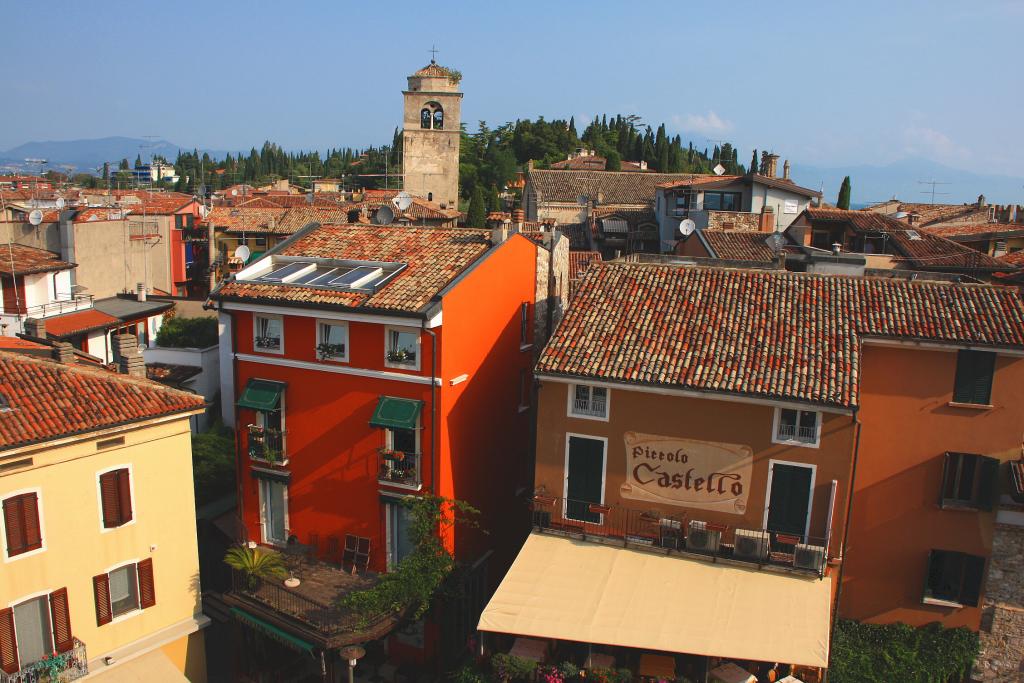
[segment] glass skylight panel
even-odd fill
[[[380,279],[383,273],[383,269],[379,267],[369,266],[359,266],[341,276],[330,280],[327,284],[331,286],[354,288],[362,287],[375,280]]]
[[[339,276],[339,269],[335,268],[318,268],[289,281],[293,284],[319,284],[331,278]]]
[[[291,275],[295,274],[311,265],[310,263],[296,262],[298,263],[290,263],[282,267],[276,269],[265,275],[260,278],[261,280],[279,282]]]

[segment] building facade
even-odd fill
[[[459,187],[459,164],[461,105],[463,94],[459,89],[460,74],[432,62],[408,77],[408,89],[403,91],[404,107],[402,147],[403,159],[404,189],[412,194],[437,203],[444,209],[458,209]]]

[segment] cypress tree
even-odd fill
[[[578,135],[575,126],[574,118],[572,115],[569,122],[568,131],[572,139],[574,140],[578,139]]]
[[[485,202],[482,190],[478,183],[472,193],[467,213],[466,226],[472,228],[484,228],[486,221],[486,213]]]
[[[487,211],[492,212],[501,211],[502,207],[498,191],[495,185],[492,185],[490,191],[487,204]]]
[[[750,165],[748,171],[751,173],[756,173],[758,170],[758,152],[756,148],[753,151],[751,160]]]
[[[845,176],[838,194],[837,207],[840,209],[848,210],[850,208],[851,192],[851,181],[850,176]]]

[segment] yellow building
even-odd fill
[[[20,354],[0,353],[0,589],[0,682],[38,680],[40,672],[62,671],[61,682],[89,675],[101,681],[206,681],[202,629],[210,622],[201,612],[189,418],[203,411],[202,397],[106,370]]]

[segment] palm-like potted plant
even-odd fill
[[[280,579],[287,575],[288,571],[282,555],[278,553],[258,548],[251,548],[245,545],[239,545],[228,549],[223,561],[232,568],[242,573],[245,578],[249,590],[254,590],[258,579]]]

